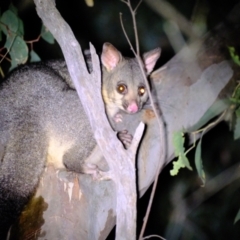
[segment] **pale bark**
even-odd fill
[[[135,219],[130,208],[135,208],[134,186],[134,162],[128,162],[124,156],[125,152],[120,143],[116,140],[115,135],[110,129],[107,134],[104,130],[98,128],[99,125],[108,128],[100,93],[100,75],[90,75],[91,79],[85,79],[87,83],[81,82],[80,91],[83,95],[90,96],[89,90],[99,88],[97,99],[92,95],[85,104],[81,98],[85,110],[89,115],[91,124],[97,139],[102,139],[101,151],[109,166],[110,170],[108,174],[113,180],[118,178],[124,180],[116,187],[114,181],[94,181],[90,176],[61,172],[57,174],[54,169],[48,168],[44,174],[36,196],[42,196],[47,206],[41,213],[45,221],[41,226],[39,239],[43,238],[50,239],[105,239],[115,224],[115,217],[119,218],[119,229],[117,233],[118,239],[135,239],[135,225],[129,225],[129,220]],[[146,130],[137,155],[138,189],[141,197],[153,181],[159,164],[163,167],[174,158],[172,143],[172,136],[175,131],[193,129],[205,123],[203,116],[216,101],[220,93],[233,77],[233,69],[220,52],[217,58],[211,58],[210,62],[209,46],[217,51],[221,46],[217,44],[213,46],[207,42],[199,41],[184,49],[163,67],[152,74],[152,80],[157,96],[157,101],[166,124],[167,157],[164,162],[159,162],[161,145],[156,117],[150,109],[145,109],[136,115],[125,115],[122,123],[115,126],[117,130],[128,129],[133,136],[140,121],[146,123]],[[34,0],[38,7],[38,13],[59,43],[63,50],[72,77],[79,79],[88,75],[84,66],[84,61],[78,44],[75,39],[70,39],[68,27],[64,29],[65,24],[61,18],[55,11],[53,1]],[[121,166],[112,164],[113,159],[116,155],[127,165],[131,165],[128,173],[124,172],[125,168]],[[228,106],[222,101],[217,111],[221,112]],[[101,116],[103,122],[96,124],[94,120],[96,114]],[[122,211],[130,211],[130,215],[120,215]],[[92,109],[95,106],[100,110],[99,114]],[[94,69],[94,73],[100,74],[99,69]],[[71,49],[79,49],[78,52],[73,53]],[[210,118],[217,113],[210,113]],[[112,156],[110,148],[114,149]],[[134,157],[134,150],[130,158]],[[120,234],[125,231],[127,235]],[[218,41],[217,37],[214,41]],[[132,219],[127,219],[128,216]]]

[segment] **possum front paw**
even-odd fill
[[[92,175],[92,176],[94,180],[98,180],[102,178],[102,174],[101,174],[103,171],[99,169],[97,165],[92,163],[83,163],[81,166],[81,172],[85,174],[89,174]]]
[[[115,122],[122,122],[122,120],[123,118],[121,114],[117,113],[114,117],[115,118],[113,118]]]
[[[130,134],[129,134],[127,130],[123,130],[119,132],[118,133],[117,135],[119,139],[123,144],[126,150],[127,149],[130,147],[130,146],[132,142],[133,136]]]

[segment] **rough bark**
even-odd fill
[[[136,115],[124,115],[123,122],[115,126],[117,130],[128,129],[132,135],[141,121],[147,125],[137,156],[138,190],[141,197],[154,180],[158,163],[163,167],[174,158],[172,143],[172,136],[175,131],[193,129],[201,126],[210,118],[228,107],[222,100],[216,111],[210,114],[209,110],[218,99],[219,93],[223,97],[229,93],[232,88],[225,88],[235,75],[232,67],[226,59],[226,50],[227,39],[222,37],[223,33],[232,36],[239,30],[239,26],[230,29],[227,25],[222,24],[213,35],[209,35],[184,49],[167,63],[164,67],[155,71],[151,76],[157,97],[157,103],[160,108],[166,124],[167,157],[164,162],[159,162],[161,145],[156,117],[150,109],[145,109]],[[94,181],[90,176],[64,172],[56,173],[55,169],[48,167],[43,176],[35,197],[38,201],[42,200],[42,208],[38,211],[39,215],[35,215],[36,219],[45,219],[33,227],[32,233],[40,232],[38,239],[105,239],[115,224],[116,215],[120,214],[116,209],[118,195],[113,181]],[[70,73],[77,72],[75,62],[83,62],[83,58],[76,55],[70,55],[71,59],[68,64],[71,68]],[[50,23],[58,31],[61,26],[58,21],[60,16],[54,16],[55,21]],[[119,151],[121,145],[115,145],[116,155],[122,155]],[[69,41],[69,48],[76,48],[76,42]],[[120,174],[121,170],[112,168],[112,174]],[[58,37],[68,39],[68,34],[62,34]],[[233,17],[227,21],[233,24]],[[110,136],[102,135],[105,139]],[[93,110],[85,108],[87,112]],[[42,4],[40,0],[34,0]],[[128,219],[120,219],[127,222]],[[121,235],[118,239],[124,239]],[[105,149],[101,150],[105,153]],[[51,9],[52,14],[54,9]]]

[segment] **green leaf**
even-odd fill
[[[240,104],[240,89],[239,84],[235,89],[233,95],[234,96],[230,98],[231,102],[236,104]]]
[[[8,10],[4,12],[1,18],[1,23],[2,21],[1,27],[2,25],[2,30],[6,36],[12,35],[17,33],[18,34],[22,36],[23,36],[24,32],[23,22],[22,21],[17,15],[17,10],[14,10],[14,8],[16,9],[13,5],[11,9],[12,10]]]
[[[23,22],[20,18],[18,19],[19,23],[18,29],[17,33],[21,36],[25,35],[24,34],[24,26]]]
[[[175,132],[173,135],[173,141],[175,156],[178,157],[178,160],[173,162],[173,168],[174,169],[170,170],[170,175],[173,176],[177,175],[179,171],[180,168],[185,168],[186,166],[189,170],[193,170],[192,169],[184,151],[185,151],[184,144],[184,134],[181,132]]]
[[[235,104],[240,104],[240,99],[230,97],[230,101]]]
[[[174,169],[170,170],[170,175],[172,176],[176,176],[178,173],[180,169],[180,168],[184,168],[186,167],[190,170],[192,170],[191,165],[190,167],[189,161],[185,155],[186,154],[180,154],[177,161],[173,161],[173,168]]]
[[[240,221],[240,208],[235,218],[234,223],[235,224],[239,219]]]
[[[234,140],[236,140],[240,138],[240,108],[239,108],[235,111],[236,117],[236,121],[234,129]]]
[[[51,44],[55,43],[54,42],[54,38],[50,31],[43,25],[42,26],[41,33],[41,37],[46,41]]]
[[[10,71],[18,65],[26,63],[26,62],[28,58],[28,48],[25,42],[21,37],[17,36],[16,35],[15,39],[11,39],[12,41],[12,45],[11,45],[9,53],[11,58],[11,64]]]
[[[31,50],[30,53],[30,62],[37,62],[41,61],[41,59],[37,53],[33,50]]]
[[[195,153],[195,163],[198,174],[198,175],[201,179],[203,183],[204,186],[205,184],[205,173],[203,169],[203,166],[201,154],[201,150],[202,138],[201,138],[197,146]]]
[[[10,34],[12,33],[10,32],[16,33],[18,29],[18,17],[10,10],[8,10],[4,12],[0,20],[2,24],[1,25],[2,30],[6,36]]]
[[[223,99],[219,100],[219,99],[214,102],[214,103],[204,114],[199,121],[195,125],[188,129],[188,132],[192,132],[197,130],[198,129],[199,129],[213,118],[219,115],[220,114],[230,106],[231,102],[229,99]]]
[[[178,155],[184,153],[185,150],[184,145],[184,136],[183,132],[175,132],[173,135],[173,141],[175,156],[180,156]]]
[[[228,47],[229,51],[231,57],[235,64],[236,63],[239,67],[240,65],[240,61],[239,56],[235,54],[235,48],[233,47]]]
[[[5,49],[6,47],[9,52],[11,48],[14,43],[14,42],[16,38],[16,34],[10,34],[12,35],[7,35],[6,41],[4,45]]]
[[[10,10],[17,16],[18,15],[18,11],[16,7],[11,3],[9,6],[9,10]]]
[[[18,63],[15,59],[11,59],[11,66],[9,70],[9,72],[17,67],[18,67]]]
[[[18,28],[16,33],[20,35],[21,36],[25,35],[24,34],[24,27],[23,22],[18,16],[18,9],[11,3],[9,7],[9,11],[10,10],[15,14],[18,19]]]

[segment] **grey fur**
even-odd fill
[[[6,231],[20,213],[37,187],[41,175],[44,170],[46,164],[52,164],[57,168],[66,168],[69,170],[81,173],[94,173],[95,161],[102,157],[96,148],[96,143],[91,128],[73,84],[64,61],[57,60],[44,63],[33,64],[21,67],[12,72],[6,80],[0,85],[0,205],[0,239],[5,239]],[[128,85],[130,98],[124,97],[127,101],[135,97],[139,104],[140,109],[148,97],[144,98],[144,102],[137,96],[138,86],[144,82],[136,59],[127,59],[123,58],[117,66],[112,72],[106,72],[103,67],[103,89],[110,98],[104,99],[107,106],[112,103],[117,109],[122,108],[123,100],[116,100],[116,85],[120,81]],[[91,72],[91,60],[87,57],[87,64]],[[104,163],[101,167],[107,168]]]
[[[102,91],[103,97],[106,107],[106,111],[109,118],[114,118],[114,120],[118,122],[121,121],[121,115],[117,112],[122,111],[126,112],[129,114],[133,114],[141,110],[148,99],[148,93],[146,83],[142,74],[137,58],[124,58],[120,52],[110,43],[104,43],[102,52],[101,57],[103,77],[103,87]],[[156,62],[160,55],[160,49],[158,48],[146,53],[145,53],[143,57],[142,66],[145,70],[145,75],[150,74],[154,67]]]
[[[38,184],[41,175],[44,169],[49,153],[51,153],[51,160],[61,159],[67,168],[78,172],[82,172],[82,164],[92,151],[96,144],[88,121],[84,112],[77,94],[73,87],[64,62],[58,61],[54,62],[50,62],[46,65],[40,63],[22,67],[16,70],[8,77],[1,86],[0,93],[0,184],[0,237],[7,233],[5,231],[13,221],[16,214],[19,214]]]

